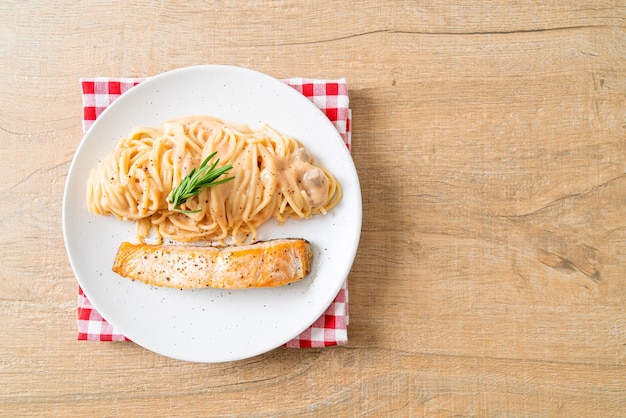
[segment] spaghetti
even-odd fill
[[[294,138],[284,135],[265,125],[258,129],[252,129],[244,125],[234,125],[210,116],[195,116],[167,121],[158,128],[137,128],[119,142],[114,150],[101,161],[88,177],[87,210],[98,215],[115,215],[119,220],[136,220],[138,240],[145,240],[153,229],[161,242],[164,237],[177,241],[187,242],[201,240],[223,242],[230,236],[237,245],[256,240],[257,228],[272,217],[282,223],[290,217],[309,218],[317,214],[325,214],[340,201],[342,194],[341,186],[330,172],[315,163],[308,151]],[[231,164],[233,168],[227,175],[234,176],[234,180],[203,190],[196,196],[187,200],[179,208],[194,213],[182,213],[173,209],[169,196],[173,188],[195,167],[215,151],[222,165]]]

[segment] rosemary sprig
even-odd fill
[[[218,153],[213,151],[202,163],[198,169],[194,168],[190,171],[172,191],[169,198],[172,203],[173,210],[184,213],[194,213],[201,210],[188,210],[178,209],[179,206],[184,203],[190,198],[199,194],[202,188],[212,187],[229,181],[234,179],[234,177],[229,177],[224,179],[216,180],[233,168],[230,164],[219,168],[215,168],[219,162],[219,158],[210,165],[208,165],[209,161]]]

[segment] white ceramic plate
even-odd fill
[[[95,308],[126,336],[139,345],[166,356],[194,362],[224,362],[255,356],[280,346],[301,333],[320,316],[333,300],[350,271],[359,242],[362,213],[360,186],[353,161],[337,131],[320,110],[301,94],[278,80],[254,71],[236,67],[210,65],[182,68],[156,76],[131,89],[106,109],[93,125],[79,146],[69,169],[63,204],[63,229],[69,260],[80,285]],[[120,242],[135,240],[135,224],[130,222],[119,222],[115,218],[91,215],[86,209],[86,184],[90,170],[133,128],[139,126],[156,126],[166,119],[199,114],[214,115],[229,121],[246,123],[253,127],[266,123],[286,134],[296,137],[308,148],[315,159],[334,173],[343,187],[344,195],[341,203],[327,215],[307,220],[292,220],[283,225],[271,222],[260,229],[258,239],[300,237],[311,241],[315,258],[311,274],[300,282],[287,286],[269,289],[223,290],[214,289],[188,290],[157,288],[123,278],[110,271]]]

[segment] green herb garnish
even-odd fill
[[[213,151],[202,163],[198,169],[194,168],[190,171],[172,191],[170,198],[173,206],[173,210],[184,213],[194,213],[201,210],[188,210],[178,209],[179,206],[184,203],[190,198],[199,194],[202,188],[212,187],[229,181],[234,179],[234,177],[229,177],[224,179],[216,180],[233,168],[230,164],[219,168],[215,168],[219,162],[219,158],[209,166],[208,163],[218,153]]]

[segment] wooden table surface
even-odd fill
[[[257,1],[123,2],[6,0],[0,3],[0,147],[2,154],[0,301],[0,416],[419,416],[614,417],[626,416],[626,6],[620,1],[549,2],[539,1],[367,1],[337,2]],[[132,343],[101,343],[76,341],[76,283],[66,255],[61,226],[62,197],[69,164],[82,136],[79,76],[146,76],[194,64],[230,64],[254,69],[277,77],[347,78],[353,115],[353,156],[361,181],[363,197],[362,240],[349,278],[350,306],[349,342],[346,346],[320,349],[278,349],[250,359],[222,364],[192,364],[160,356]]]

